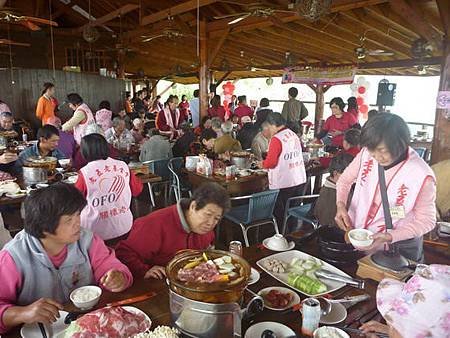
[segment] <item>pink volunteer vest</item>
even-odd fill
[[[89,229],[98,235],[104,240],[107,240],[121,236],[129,232],[132,226],[133,219],[130,207],[132,195],[130,185],[130,172],[127,163],[110,158],[104,160],[99,160],[89,163],[81,169],[87,188],[87,205],[83,210],[81,214],[81,223],[83,227]]]
[[[78,145],[80,145],[81,139],[84,136],[85,130],[89,124],[93,123],[95,120],[91,110],[90,109],[87,105],[87,104],[83,103],[78,107],[76,111],[80,110],[84,112],[85,112],[87,119],[85,122],[74,127],[74,137]]]
[[[376,207],[376,213],[374,217],[369,220],[369,212],[374,201],[375,195],[379,191],[378,168],[378,164],[365,147],[361,152],[362,154],[359,173],[356,182],[354,192],[349,210],[349,215],[355,228],[365,228],[370,230],[375,233],[384,231],[385,223],[383,210],[380,198],[380,203]],[[417,154],[412,148],[409,148],[408,157],[405,161],[388,170],[395,170],[394,176],[391,179],[386,181],[388,198],[390,207],[403,206],[406,215],[413,211],[418,196],[427,177],[431,177],[435,179],[431,169]],[[394,228],[402,227],[403,219],[392,218]]]
[[[300,140],[296,134],[289,129],[286,129],[273,136],[281,141],[282,145],[282,151],[279,158],[277,166],[273,169],[269,169],[269,185],[270,189],[280,189],[292,187],[302,184],[306,182],[306,176]]]

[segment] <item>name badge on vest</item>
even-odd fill
[[[405,210],[404,206],[392,206],[394,207],[390,207],[391,218],[392,217],[394,219],[403,219],[407,216],[405,214]]]

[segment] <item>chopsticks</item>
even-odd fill
[[[41,324],[39,321],[38,326],[39,327],[42,337],[44,338],[48,338],[45,328],[42,322]]]
[[[106,304],[106,306],[116,306],[127,305],[143,301],[147,300],[155,296],[157,294],[154,292],[150,292],[139,296],[133,297],[126,299]]]

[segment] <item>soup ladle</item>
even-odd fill
[[[297,335],[292,335],[285,337],[278,337],[272,330],[266,329],[268,330],[264,330],[261,335],[261,338],[297,338]]]

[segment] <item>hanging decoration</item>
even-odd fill
[[[232,82],[228,81],[222,86],[223,92],[223,99],[224,97],[223,105],[226,112],[225,116],[227,120],[229,118],[231,114],[229,108],[229,104],[231,101],[233,93],[234,95],[235,86]]]
[[[356,68],[349,66],[351,67],[341,67],[337,68],[327,67],[289,67],[284,69],[282,80],[282,84],[292,83],[307,84],[335,85],[346,84],[352,84],[356,72]]]
[[[369,110],[369,106],[367,101],[368,97],[368,89],[370,88],[370,84],[363,75],[357,79],[357,81],[351,84],[350,87],[352,94],[352,96],[356,97],[356,101],[358,105],[358,109],[359,111],[362,115],[364,119],[367,119],[367,114]]]

